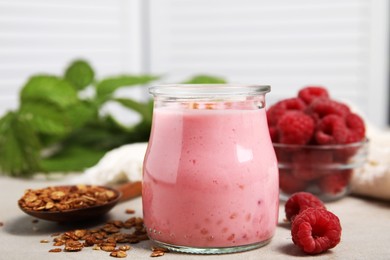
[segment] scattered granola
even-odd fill
[[[152,247],[152,252],[150,256],[152,257],[156,257],[163,256],[167,251],[168,253],[168,250],[164,248],[158,247]]]
[[[114,251],[110,253],[110,256],[114,257],[121,258],[127,257],[127,253],[125,251],[119,250],[118,251]]]
[[[41,240],[40,243],[49,243],[49,240]]]
[[[122,245],[124,246],[120,246],[119,249],[119,250],[123,251],[127,251],[131,249],[132,248],[128,245]]]
[[[94,250],[98,250],[106,252],[110,252],[110,256],[115,257],[122,258],[127,256],[127,253],[131,248],[129,244],[139,243],[141,241],[148,240],[142,217],[132,217],[124,221],[116,220],[110,220],[100,227],[93,229],[79,229],[63,232],[65,233],[52,234],[53,240],[53,246],[64,246],[63,250],[60,248],[55,248],[48,252],[58,252],[62,251],[67,252],[75,252],[83,250],[86,247],[90,247]]]
[[[89,185],[77,185],[73,186],[54,186],[35,190],[31,189],[26,190],[25,193],[19,201],[19,205],[26,210],[41,211],[47,211],[54,212],[85,208],[93,206],[103,205],[117,198],[118,194],[112,190],[101,186]]]
[[[80,241],[76,240],[69,239],[65,242],[65,246],[64,250],[68,252],[70,252],[81,251],[84,246]]]
[[[128,214],[133,214],[136,212],[132,209],[126,209],[125,213]]]
[[[106,243],[102,243],[100,246],[101,250],[108,252],[111,252],[115,250],[116,249],[115,246],[116,248],[116,243],[112,243],[108,242]]]
[[[54,253],[62,252],[62,249],[60,248],[53,248],[55,249],[50,249],[49,252],[56,252]]]

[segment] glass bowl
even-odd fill
[[[368,139],[363,140],[365,141],[341,145],[293,145],[277,143],[273,143],[278,161],[280,194],[280,199],[286,201],[294,192],[304,191],[312,193],[323,201],[332,201],[337,200],[349,194],[350,188],[350,180],[355,171],[359,171],[367,160],[368,150]]]

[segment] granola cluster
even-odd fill
[[[64,211],[85,208],[95,206],[103,205],[117,198],[118,194],[111,189],[99,186],[89,185],[76,185],[72,186],[57,186],[38,189],[28,189],[19,201],[19,205],[26,210],[35,211],[48,211],[52,212],[57,211]]]

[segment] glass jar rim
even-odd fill
[[[268,85],[244,84],[160,84],[149,87],[149,93],[155,96],[178,97],[199,97],[222,96],[254,96],[263,95],[271,91],[271,87]]]
[[[292,149],[300,149],[324,151],[325,150],[339,150],[351,148],[358,148],[369,144],[369,140],[368,138],[364,138],[363,140],[351,143],[343,144],[337,144],[317,145],[307,145],[289,144],[277,143],[273,143],[274,148],[278,148],[281,149],[285,148]]]

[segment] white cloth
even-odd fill
[[[390,132],[388,131],[376,129],[371,126],[368,127],[367,135],[369,139],[369,144],[368,161],[361,170],[354,173],[351,185],[352,193],[355,194],[386,200],[390,200]]]
[[[105,185],[116,184],[131,181],[138,181],[142,180],[142,172],[143,162],[147,147],[147,143],[135,143],[121,146],[110,151],[94,166],[88,169],[82,174],[72,179],[71,182],[76,183],[81,183],[99,185]]]

